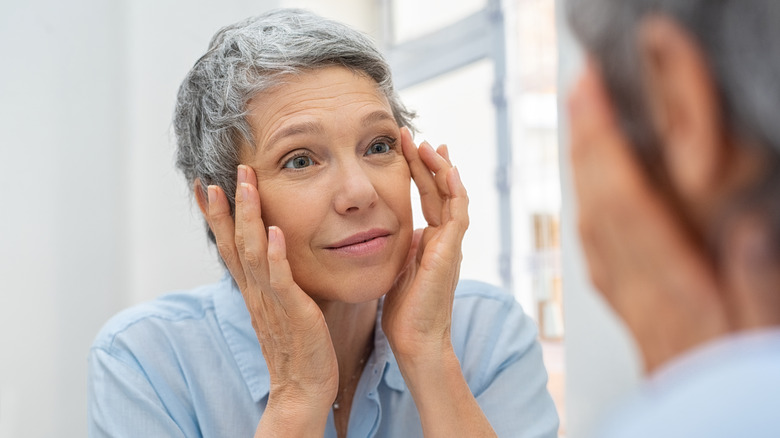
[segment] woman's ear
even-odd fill
[[[197,177],[193,183],[193,189],[196,200],[201,211],[206,221],[208,217],[208,208],[207,189],[201,182]]]
[[[640,27],[638,43],[642,64],[644,91],[667,171],[674,189],[683,201],[697,208],[706,208],[712,200],[707,198],[713,194],[722,176],[721,171],[727,157],[727,140],[722,124],[720,101],[713,78],[701,48],[691,35],[672,19],[657,15],[645,18]]]

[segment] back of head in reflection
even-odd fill
[[[780,127],[775,118],[780,109],[780,55],[771,46],[780,36],[780,4],[772,0],[709,1],[699,0],[569,0],[569,20],[587,53],[587,66],[569,101],[572,123],[572,158],[580,207],[580,234],[594,283],[635,336],[651,379],[630,408],[615,416],[604,436],[771,436],[779,425],[774,410],[780,402],[780,269]]]

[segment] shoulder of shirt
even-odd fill
[[[141,303],[121,311],[108,320],[99,332],[91,347],[110,350],[117,337],[137,326],[152,323],[171,323],[191,319],[203,319],[214,306],[213,301],[214,294],[226,292],[223,283],[219,282],[198,287],[192,290],[171,292],[150,301]]]
[[[451,329],[453,346],[460,362],[464,375],[470,387],[475,394],[480,394],[489,387],[498,375],[508,368],[516,366],[524,367],[537,362],[540,367],[542,362],[538,358],[537,330],[534,321],[525,314],[521,306],[512,294],[499,287],[476,281],[460,281],[455,293]]]
[[[455,297],[455,301],[472,298],[494,301],[498,304],[505,305],[515,305],[519,306],[513,295],[501,288],[481,281],[473,280],[460,280],[456,288]]]
[[[514,330],[533,330],[532,324],[519,303],[512,294],[499,287],[475,280],[461,280],[456,288],[453,307],[453,335],[458,336],[474,336],[473,330],[480,332],[490,331],[494,340],[504,336],[506,332],[505,328],[510,328]],[[518,333],[516,331],[512,336],[517,337]],[[462,333],[458,328],[465,329]]]

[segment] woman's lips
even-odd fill
[[[379,229],[375,229],[365,232],[357,233],[347,238],[330,245],[325,249],[346,255],[359,256],[371,255],[382,251],[386,246],[390,232]]]

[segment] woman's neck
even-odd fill
[[[376,323],[377,307],[377,299],[366,303],[352,304],[337,302],[318,303],[322,311],[328,326],[338,362],[339,374],[339,387],[333,410],[335,426],[339,437],[346,437],[353,397],[362,371],[373,349],[374,328]]]
[[[328,326],[338,362],[341,383],[343,383],[353,375],[361,361],[367,360],[367,352],[373,344],[374,328],[376,323],[377,305],[377,299],[366,303],[353,304],[334,302],[319,303]]]

